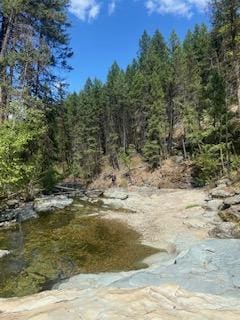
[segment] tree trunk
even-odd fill
[[[13,13],[12,11],[9,18],[3,17],[2,19],[0,35],[0,81],[1,79],[0,86],[0,122],[4,121],[6,117],[6,107],[7,99],[6,78],[6,68],[4,65],[4,60],[9,42],[12,27],[13,17]]]
[[[185,141],[185,137],[183,137],[182,140],[183,151],[184,159],[185,161],[187,158],[186,146]]]
[[[238,116],[240,119],[240,69],[238,61],[237,60],[235,68],[236,72],[236,76],[237,92],[237,96],[238,112]]]

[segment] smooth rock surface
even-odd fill
[[[72,278],[68,281],[58,286],[58,288],[63,290],[75,288],[80,289],[107,287],[130,288],[139,288],[149,286],[158,286],[164,284],[173,284],[178,285],[187,290],[194,292],[198,292],[231,296],[240,296],[240,290],[236,284],[240,282],[240,240],[217,240],[213,239],[199,242],[188,250],[179,254],[176,258],[163,261],[160,259],[149,268],[145,270],[117,273],[105,273],[97,275],[79,275]]]
[[[74,199],[69,198],[66,196],[61,195],[59,196],[48,196],[40,198],[35,199],[34,204],[34,208],[36,211],[37,212],[43,212],[52,211],[56,209],[63,209],[68,206],[72,204],[73,200]]]
[[[240,308],[239,299],[235,298],[228,298],[197,293],[192,293],[173,285],[166,285],[164,286],[125,290],[123,289],[113,289],[107,288],[96,290],[73,290],[44,292],[34,296],[20,299],[12,299],[7,302],[0,300],[0,319],[3,320],[104,320],[239,320],[240,316]]]
[[[142,270],[126,272],[78,275],[56,286],[57,290],[41,293],[37,295],[19,299],[0,299],[0,320],[7,320],[102,320],[221,320],[235,320],[240,319],[240,306],[239,302],[240,294],[240,240],[232,239],[209,239],[211,230],[221,225],[222,221],[216,221],[217,211],[210,211],[206,214],[202,206],[206,195],[203,190],[160,190],[153,188],[133,188],[127,191],[119,190],[129,196],[124,201],[119,198],[102,198],[107,205],[117,205],[124,210],[112,211],[107,210],[101,213],[103,219],[116,219],[126,223],[141,234],[143,243],[159,248],[161,252],[145,260],[151,267]]]
[[[215,199],[207,201],[205,205],[204,206],[205,209],[211,211],[217,211],[221,209],[223,204],[223,200],[221,199]]]
[[[124,191],[120,189],[115,188],[111,188],[113,189],[110,189],[104,192],[104,197],[111,199],[124,200],[126,200],[128,198],[128,194]]]

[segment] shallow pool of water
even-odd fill
[[[4,230],[0,230],[0,248],[10,250],[11,254],[0,259],[0,297],[22,296],[35,293],[50,288],[56,282],[80,273],[94,273],[110,271],[125,271],[147,267],[141,261],[146,257],[152,254],[156,253],[156,249],[142,245],[139,234],[134,231],[123,224],[118,222],[101,219],[99,217],[89,215],[103,210],[102,204],[93,204],[79,201],[74,203],[71,207],[51,213],[42,214],[39,219],[34,219]]]

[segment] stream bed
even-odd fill
[[[157,252],[157,249],[142,245],[139,234],[125,225],[119,222],[110,220],[102,219],[93,214],[107,209],[100,203],[93,204],[85,201],[75,201],[73,205],[65,209],[43,214],[37,219],[32,219],[21,224],[18,224],[8,229],[0,229],[0,249],[10,250],[10,254],[0,259],[0,297],[4,297],[23,296],[49,289],[57,282],[80,273],[90,273],[126,271],[148,267],[142,262],[144,258]]]

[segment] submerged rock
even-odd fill
[[[47,196],[40,198],[35,199],[34,204],[34,208],[36,212],[43,212],[52,211],[56,209],[63,209],[68,206],[72,204],[73,200],[73,199],[67,197],[67,196],[60,195],[58,196]]]

